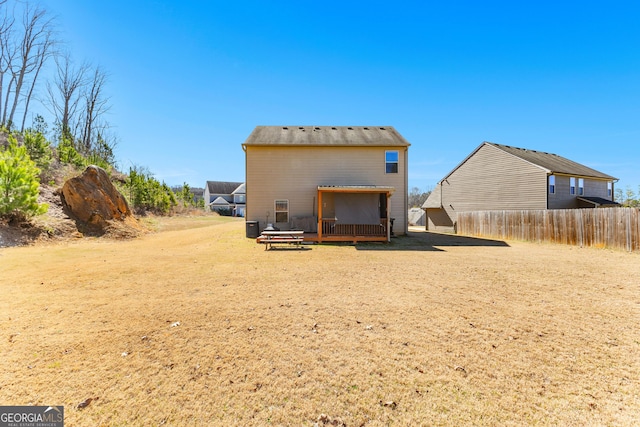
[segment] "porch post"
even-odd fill
[[[391,222],[390,213],[390,204],[391,206],[390,198],[390,194],[388,191],[386,194],[387,198],[386,209],[387,224],[386,228],[387,234],[387,242],[390,242],[391,233],[390,226]]]
[[[318,216],[318,225],[317,229],[318,237],[318,242],[322,242],[322,220],[323,216],[322,209],[322,192],[319,188],[318,191],[318,210],[317,208]]]

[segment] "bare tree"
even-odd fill
[[[20,131],[24,131],[26,118],[28,113],[29,107],[36,85],[40,73],[43,67],[49,58],[54,55],[53,47],[58,43],[53,37],[51,32],[46,32],[43,37],[42,42],[37,48],[37,52],[34,56],[35,60],[35,66],[34,74],[27,92],[25,102]]]
[[[4,124],[6,121],[6,106],[8,102],[10,92],[8,89],[3,96],[5,77],[9,71],[10,67],[14,60],[17,50],[17,49],[13,40],[13,26],[15,21],[12,15],[10,15],[4,6],[4,0],[0,5],[0,10],[2,10],[2,20],[0,23],[0,118],[1,116],[0,123]],[[9,80],[13,81],[13,77]],[[5,101],[3,104],[3,97]]]
[[[84,63],[75,69],[69,54],[65,54],[55,59],[56,65],[56,73],[53,79],[53,83],[47,81],[47,90],[48,98],[46,104],[52,114],[54,115],[56,123],[60,126],[61,137],[68,138],[75,136],[75,129],[72,130],[72,124],[79,122],[78,113],[78,105],[82,97],[82,92],[83,88],[86,84],[86,74],[89,67]]]
[[[85,94],[86,108],[84,114],[83,127],[81,139],[82,145],[82,150],[86,153],[99,149],[101,145],[108,140],[104,137],[107,133],[108,125],[103,119],[104,114],[108,112],[109,108],[108,101],[110,99],[104,96],[104,89],[107,79],[106,73],[98,66],[93,70],[93,74],[87,86],[87,90]]]
[[[426,191],[422,191],[419,187],[412,187],[408,195],[408,208],[418,207],[422,207],[422,206],[432,191],[430,187]]]
[[[53,43],[53,20],[47,16],[46,10],[37,7],[33,8],[27,3],[24,8],[22,21],[23,31],[21,39],[18,43],[18,52],[16,60],[9,63],[12,79],[7,90],[13,97],[12,107],[7,117],[3,113],[3,124],[12,127],[17,108],[21,100],[26,96],[26,100],[34,90],[29,91],[28,95],[23,95],[24,85],[32,77],[34,86],[43,63],[50,54]],[[5,114],[8,107],[8,102],[5,108]],[[24,104],[28,105],[28,100]]]

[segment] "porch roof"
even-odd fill
[[[318,186],[318,192],[331,192],[354,193],[383,193],[394,194],[395,188],[391,186],[364,185],[343,185],[337,186]]]
[[[576,198],[579,200],[592,204],[596,207],[603,206],[622,206],[617,202],[599,197],[585,196],[581,196]]]

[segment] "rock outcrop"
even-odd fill
[[[140,229],[124,197],[111,182],[105,170],[96,166],[88,166],[82,174],[66,181],[61,190],[60,195],[64,211],[68,216],[75,220],[79,231],[84,233],[101,235],[106,233],[110,228],[115,227],[122,231],[123,226],[129,226],[136,231]]]

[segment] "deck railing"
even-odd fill
[[[321,222],[323,236],[347,236],[380,237],[387,237],[387,232],[386,227],[387,219],[381,218],[379,224],[349,224],[339,223],[334,219],[322,219]]]

